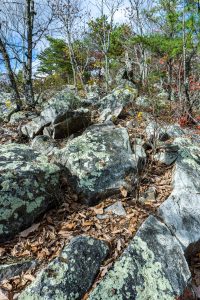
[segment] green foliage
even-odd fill
[[[68,77],[68,76],[72,76],[72,70],[70,61],[70,57],[68,47],[65,42],[65,41],[61,39],[57,39],[50,37],[47,38],[47,39],[49,43],[49,47],[48,47],[37,57],[40,61],[40,66],[38,70],[40,72],[42,72],[50,75],[57,74],[61,77],[65,79],[69,78]]]

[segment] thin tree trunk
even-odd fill
[[[172,82],[173,70],[173,66],[172,59],[169,59],[168,64],[167,62],[168,68],[168,100],[171,101],[172,99]]]
[[[34,94],[33,90],[32,73],[32,69],[33,49],[33,33],[34,13],[35,15],[34,8],[34,0],[26,0],[26,4],[27,22],[27,59],[24,70],[24,77],[25,84],[24,82],[25,92],[25,96],[27,104],[32,106],[34,103]]]
[[[13,73],[10,61],[9,55],[3,42],[0,37],[0,53],[2,54],[5,64],[8,74],[12,89],[13,89],[14,95],[14,99],[16,103],[17,107],[17,109],[20,109],[22,105],[19,92],[15,78],[14,73]]]

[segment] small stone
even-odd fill
[[[126,216],[126,212],[121,201],[117,201],[117,202],[110,206],[105,209],[105,212],[110,212],[116,215],[121,216]]]

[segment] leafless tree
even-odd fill
[[[102,28],[102,39],[101,44],[105,59],[105,72],[106,88],[107,92],[109,88],[110,75],[109,68],[110,70],[109,61],[109,53],[111,41],[110,40],[112,31],[113,31],[114,22],[114,18],[117,12],[123,4],[125,0],[96,0],[95,4],[98,9],[100,14],[100,19],[101,17],[103,21]]]
[[[71,65],[72,67],[74,84],[77,92],[78,81],[77,83],[77,78],[79,79],[81,83],[83,88],[84,88],[82,77],[76,58],[73,45],[75,38],[78,34],[77,32],[80,28],[80,24],[82,20],[83,16],[83,12],[84,10],[82,6],[82,1],[80,0],[52,0],[51,5],[52,3],[52,8],[56,16],[61,24],[61,28],[65,36],[69,49]]]
[[[48,32],[51,23],[53,18],[53,15],[49,5],[49,0],[20,0],[16,1],[9,0],[1,2],[0,20],[1,25],[0,34],[1,40],[7,51],[7,58],[4,54],[4,60],[7,66],[8,74],[11,74],[8,68],[9,64],[12,70],[13,61],[14,59],[17,69],[23,69],[23,82],[25,98],[27,104],[33,106],[34,104],[33,79],[32,68],[35,51],[36,46]],[[10,63],[8,64],[5,59],[9,59]],[[12,81],[11,83],[14,90],[14,87]]]

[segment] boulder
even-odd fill
[[[132,83],[127,81],[124,85],[121,85],[112,91],[112,93],[106,96],[100,101],[99,114],[99,121],[102,122],[108,121],[118,117],[122,111],[124,107],[134,101],[138,94],[138,91]]]
[[[93,290],[89,297],[89,300],[103,300],[107,299],[112,300],[149,300],[147,299],[156,300],[160,299],[165,300],[174,300],[176,296],[182,294],[191,275],[181,246],[177,239],[173,236],[168,228],[162,223],[151,215],[143,224],[134,238],[120,258],[115,263],[112,269],[108,271],[108,272],[97,287]]]
[[[159,209],[158,214],[161,219],[167,226],[170,230],[177,238],[181,244],[184,251],[185,251],[188,257],[200,251],[200,234],[199,236],[200,228],[200,195],[196,193],[189,193],[182,190],[176,191],[178,192],[173,191],[172,195],[161,205]]]
[[[37,150],[37,151],[42,153],[43,154],[51,154],[56,147],[56,144],[54,140],[48,136],[44,135],[39,135],[34,138],[31,143],[31,148]]]
[[[99,270],[101,265],[108,253],[109,249],[105,242],[89,237],[79,236],[71,240],[70,244],[63,249],[59,257],[55,258],[37,277],[35,281],[19,296],[18,300],[53,300],[76,300],[83,299],[84,295],[92,285],[96,275]]]
[[[181,243],[184,251],[189,255],[191,255],[200,250],[200,239],[199,235],[200,227],[200,160],[200,150],[199,145],[194,143],[190,138],[176,138],[173,143],[180,148],[174,171],[173,182],[173,191],[171,195],[160,207],[158,213],[159,216]]]
[[[178,138],[174,140],[174,144],[179,146],[180,150],[179,151],[179,155],[176,161],[176,165],[175,167],[173,179],[173,183],[174,191],[183,191],[193,193],[200,193],[200,149],[199,145],[194,143],[193,141],[188,138]]]
[[[16,112],[11,115],[10,119],[10,123],[13,124],[21,122],[21,121],[32,120],[32,119],[37,117],[37,114],[33,112],[29,111],[18,111],[20,112]]]
[[[119,191],[122,186],[127,186],[126,177],[128,175],[135,177],[137,172],[137,161],[131,150],[127,129],[115,127],[111,122],[106,124],[100,124],[91,126],[80,136],[75,138],[68,143],[66,147],[57,152],[56,161],[66,168],[66,172],[70,174],[72,183],[81,197],[89,204],[95,204],[99,200],[109,194],[113,194]]]
[[[146,132],[148,140],[153,141],[151,142],[158,141],[167,141],[170,137],[170,135],[168,133],[166,128],[162,128],[159,124],[151,120],[146,128]]]
[[[176,160],[178,156],[178,152],[179,148],[178,145],[170,144],[171,143],[167,143],[160,147],[158,154],[155,154],[154,159],[163,163],[167,165],[169,165],[173,164]]]
[[[174,163],[178,156],[178,153],[174,152],[160,152],[158,153],[154,156],[154,158],[155,160],[160,162],[166,165],[170,165]]]
[[[64,117],[64,121],[62,121],[58,123],[52,124],[48,127],[46,127],[44,132],[54,139],[59,139],[63,138],[68,137],[72,134],[82,129],[85,129],[89,124],[91,120],[91,115],[88,109],[79,109],[78,110],[70,111],[67,112]]]
[[[39,117],[35,118],[30,122],[23,126],[21,130],[24,135],[32,139],[35,135],[42,134],[44,128],[51,125],[48,132],[55,138],[60,138],[67,137],[68,135],[81,129],[90,122],[90,114],[88,110],[84,109],[77,109],[80,104],[80,100],[72,93],[66,91],[62,91],[44,105],[44,108],[41,113]]]
[[[12,143],[14,144],[2,145],[0,149],[0,242],[12,237],[23,229],[29,226],[56,201],[59,194],[59,186],[60,168],[57,166],[48,162],[48,158],[45,156],[25,145],[21,145]]]

